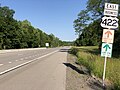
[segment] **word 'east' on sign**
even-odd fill
[[[118,11],[119,5],[118,4],[106,3],[105,4],[105,9],[114,10]]]
[[[109,16],[113,16],[117,17],[118,15],[118,11],[119,5],[117,4],[105,3],[104,15]]]

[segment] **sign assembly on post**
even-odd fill
[[[105,15],[102,19],[101,25],[103,28],[107,28],[108,29],[103,29],[102,43],[101,52],[101,56],[105,57],[104,63],[103,78],[103,86],[105,86],[104,82],[105,76],[106,67],[107,57],[110,57],[111,59],[112,55],[112,46],[114,39],[114,30],[111,29],[115,29],[118,28],[118,21],[120,21],[116,18],[118,15],[118,11],[119,5],[118,4],[106,3],[105,2],[104,15]]]
[[[118,24],[119,19],[117,19],[118,14],[118,10],[119,6],[118,4],[106,3],[105,4],[104,15],[107,15],[102,18],[101,26],[104,28],[109,28],[107,29],[103,29],[103,33],[102,42],[105,43],[112,44],[114,40],[114,30],[111,29],[114,29],[118,28],[119,25]],[[101,56],[109,57],[109,55],[106,56],[102,54],[102,49],[101,52]],[[110,12],[107,12],[108,11]]]

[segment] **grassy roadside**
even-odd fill
[[[80,64],[84,65],[85,66],[89,69],[91,75],[96,75],[94,76],[101,78],[102,80],[103,68],[104,62],[104,58],[101,57],[99,53],[98,47],[92,46],[90,47],[75,47],[71,49],[71,53],[77,56],[78,58],[78,59],[77,63]],[[114,90],[120,90],[120,58],[108,58],[107,61],[106,76],[106,81],[109,81],[113,86]]]

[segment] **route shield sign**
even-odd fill
[[[102,43],[102,45],[101,56],[107,57],[111,57],[112,55],[112,44],[104,43]]]
[[[104,28],[110,28],[114,29],[118,28],[118,19],[115,17],[105,17],[105,15],[102,19],[101,26]]]
[[[102,42],[111,43],[113,43],[114,37],[114,30],[104,29],[103,28],[103,33]]]

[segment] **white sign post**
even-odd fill
[[[102,19],[101,25],[103,28],[107,28],[109,29],[104,29],[103,32],[102,42],[105,42],[103,43],[102,44],[101,56],[104,56],[105,57],[104,64],[103,79],[103,86],[105,86],[104,79],[105,81],[105,77],[106,67],[107,57],[111,57],[112,55],[112,45],[114,38],[114,30],[110,30],[110,29],[114,29],[118,28],[118,19],[116,18],[118,15],[118,11],[119,5],[118,4],[106,3],[105,2],[104,15],[105,15]],[[108,17],[109,16],[111,17]]]
[[[104,82],[105,78],[106,66],[107,61],[107,57],[111,57],[112,55],[112,44],[104,43],[102,43],[102,47],[101,56],[104,56],[105,57],[104,64],[103,79],[103,86],[105,86]]]

